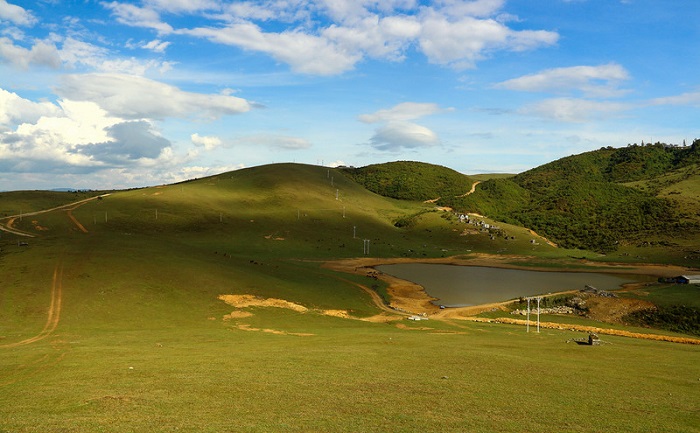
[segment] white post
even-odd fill
[[[356,226],[353,226],[353,239],[357,238],[356,237]]]
[[[541,332],[540,331],[540,302],[542,298],[541,297],[537,297],[537,333]]]
[[[526,328],[526,332],[530,333],[529,332],[530,316],[530,298],[527,298],[527,315]]]

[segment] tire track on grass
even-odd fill
[[[59,264],[55,267],[52,280],[51,295],[51,299],[46,323],[40,333],[30,338],[18,342],[0,345],[0,348],[12,348],[31,344],[44,339],[51,335],[56,329],[59,323],[62,306],[62,291],[63,265]]]

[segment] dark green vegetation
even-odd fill
[[[700,309],[678,305],[667,306],[663,306],[636,311],[629,314],[624,317],[625,321],[633,325],[638,325],[668,330],[686,334],[700,336]]]
[[[463,194],[470,189],[473,182],[466,176],[448,168],[419,162],[402,161],[385,164],[379,164],[358,168],[346,168],[342,171],[369,190],[377,194],[397,199],[418,201],[433,200],[438,198]]]
[[[603,346],[593,348],[564,343],[582,334],[559,329],[527,334],[522,327],[453,321],[379,323],[328,316],[324,310],[344,310],[357,319],[378,315],[381,310],[358,284],[383,290],[383,283],[366,277],[334,272],[321,266],[326,259],[363,256],[365,240],[369,240],[369,256],[417,258],[504,252],[533,255],[533,261],[557,268],[573,254],[595,258],[595,254],[530,244],[526,229],[499,223],[515,240],[480,232],[463,236],[465,224],[423,202],[390,199],[369,192],[338,170],[292,164],[281,164],[238,171],[180,184],[118,192],[84,204],[15,220],[14,227],[35,235],[31,238],[0,231],[0,432],[237,432],[304,431],[574,432],[647,432],[651,424],[671,433],[698,430],[698,347],[609,336]],[[283,299],[310,309],[305,313],[274,307],[235,308],[217,298],[226,294]],[[0,209],[38,209],[27,192],[2,193]],[[73,192],[53,197],[46,207],[74,201]],[[400,229],[394,223],[407,217],[412,222]]]
[[[689,265],[700,260],[698,249],[700,234],[700,140],[696,140],[691,147],[668,146],[660,143],[642,146],[634,145],[619,149],[607,148],[561,159],[510,178],[497,178],[484,181],[472,195],[460,197],[443,196],[439,203],[463,211],[472,211],[487,215],[495,219],[530,228],[564,247],[585,249],[609,253],[616,251],[628,255],[631,249],[638,256],[652,256],[656,260],[666,256],[665,260]]]

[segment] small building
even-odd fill
[[[680,284],[700,284],[700,275],[683,275],[675,278],[675,281]]]
[[[600,339],[597,334],[593,333],[590,333],[588,339],[588,344],[591,345],[599,345],[600,343]]]

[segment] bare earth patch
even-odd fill
[[[316,335],[311,333],[297,333],[278,330],[263,328],[254,328],[249,325],[245,324],[240,324],[236,326],[239,330],[257,332],[261,332],[273,334],[278,335],[282,335],[305,336],[311,336]]]
[[[285,300],[273,298],[263,298],[252,295],[221,295],[217,298],[237,308],[258,307],[272,307],[290,309],[297,312],[304,313],[308,311],[308,308]]]

